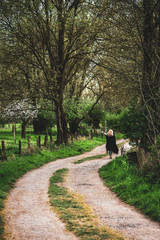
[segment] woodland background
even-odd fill
[[[137,0],[115,1],[104,0],[100,1],[66,0],[2,0],[0,4],[0,33],[1,39],[0,46],[1,50],[0,63],[0,95],[1,125],[10,122],[22,122],[22,137],[25,138],[25,130],[29,122],[33,124],[35,133],[43,131],[50,131],[55,124],[57,128],[57,145],[68,144],[68,134],[75,134],[84,123],[95,128],[102,127],[107,120],[107,126],[123,133],[137,146],[139,162],[148,161],[159,166],[160,162],[159,154],[160,142],[160,25],[160,2],[156,0]]]

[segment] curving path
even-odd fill
[[[82,158],[94,155],[103,154],[105,153],[105,146],[104,145],[94,149],[93,151],[74,157],[59,160],[49,163],[38,169],[31,171],[18,180],[14,187],[11,191],[6,202],[4,213],[5,223],[6,221],[5,232],[6,240],[74,240],[78,239],[73,234],[66,231],[65,226],[56,216],[49,204],[48,192],[49,180],[55,171],[62,168],[69,168],[70,170],[68,178],[65,185],[72,190],[84,196],[87,203],[90,204],[102,223],[106,224],[112,228],[124,233],[126,237],[129,237],[133,239],[146,240],[160,240],[160,225],[148,219],[138,212],[133,208],[128,206],[123,203],[107,188],[103,184],[98,174],[98,169],[109,161],[108,157],[97,160],[88,161],[81,164],[73,164],[73,162]]]

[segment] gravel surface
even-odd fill
[[[49,163],[38,169],[31,171],[18,180],[14,187],[11,191],[6,202],[4,213],[5,223],[6,221],[5,232],[6,240],[74,240],[78,239],[73,234],[66,231],[65,226],[57,217],[50,205],[48,194],[49,180],[55,171],[62,168],[69,168],[70,170],[68,178],[65,184],[65,186],[78,193],[84,196],[87,204],[91,206],[94,212],[98,215],[101,222],[116,230],[123,233],[127,237],[134,239],[145,240],[160,240],[160,225],[152,221],[145,217],[133,208],[123,203],[106,187],[104,185],[98,174],[98,169],[105,164],[110,161],[107,156],[103,158],[78,164],[71,163],[82,158],[94,155],[103,154],[105,153],[105,146],[103,145],[94,149],[93,151],[74,157],[59,160]]]

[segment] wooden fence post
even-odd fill
[[[5,148],[5,143],[6,142],[2,141],[2,150],[0,154],[1,159],[2,161],[6,161],[7,159]]]
[[[71,143],[73,143],[73,138],[74,140],[73,134],[71,134]]]
[[[39,147],[41,147],[41,136],[39,136],[38,140],[39,138]]]
[[[95,137],[98,137],[98,133],[96,129],[95,132]]]
[[[89,138],[92,139],[93,139],[93,137],[92,128],[89,133]]]
[[[2,151],[5,152],[5,141],[2,141]]]
[[[39,138],[36,139],[37,143],[37,147],[39,147]]]
[[[22,151],[21,146],[21,141],[19,139],[19,157],[21,157],[21,149]]]
[[[46,148],[48,140],[48,135],[45,135],[44,141],[44,145]]]
[[[37,139],[37,147],[41,147],[41,137],[40,135]]]
[[[50,143],[51,145],[53,140],[52,137],[52,133],[50,133]]]
[[[2,143],[2,147],[1,156],[1,160],[3,161],[7,160],[6,152],[5,145],[5,141],[0,142]]]
[[[14,138],[14,142],[16,145],[16,125],[14,125],[12,126],[13,130]]]

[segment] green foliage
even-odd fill
[[[102,167],[99,171],[101,177],[105,182],[106,185],[113,191],[125,202],[136,207],[136,208],[140,210],[151,218],[160,222],[160,205],[159,203],[160,185],[158,182],[154,183],[151,181],[149,176],[145,176],[140,172],[135,164],[130,162],[128,158],[119,157],[114,160],[108,164]]]
[[[84,99],[79,98],[78,100],[77,97],[73,97],[71,98],[67,97],[64,102],[64,105],[67,117],[68,122],[73,121],[73,120],[79,118],[77,119],[81,119],[87,112],[86,101],[84,101]]]
[[[138,143],[147,145],[147,140],[146,136],[148,128],[146,119],[142,112],[142,109],[138,107],[131,106],[120,114],[120,131],[125,134],[125,136],[138,145]]]
[[[87,109],[89,113],[85,119],[84,122],[88,124],[89,126],[93,125],[93,127],[98,128],[99,128],[99,124],[103,121],[104,121],[105,116],[105,112],[104,111],[100,105],[101,104],[96,104],[94,108],[90,113],[90,111],[92,107],[92,104],[90,103],[87,104]]]
[[[119,131],[120,127],[119,128],[120,120],[120,116],[121,118],[120,114],[115,114],[107,113],[106,116],[105,121],[106,119],[107,125],[107,129],[112,129],[116,131]]]
[[[56,120],[55,113],[52,111],[40,110],[42,111],[39,111],[36,120],[35,118],[33,122],[34,128],[34,132],[37,133],[46,133],[47,130],[52,128],[54,123],[55,124],[56,124]]]

